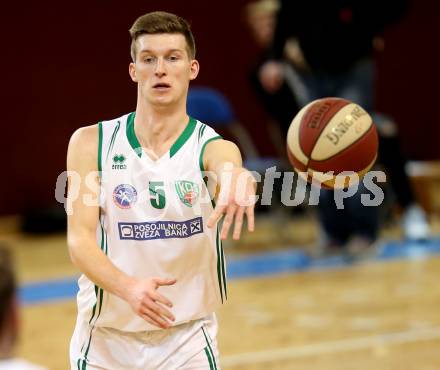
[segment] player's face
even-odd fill
[[[179,34],[147,34],[139,37],[136,42],[136,62],[130,64],[130,74],[133,80],[138,83],[138,92],[140,97],[153,105],[172,105],[180,103],[185,103],[189,84],[189,81],[195,79],[199,70],[199,66],[197,61],[192,59],[188,54],[186,41],[183,35]]]

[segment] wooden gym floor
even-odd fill
[[[288,369],[303,370],[372,370],[429,370],[440,369],[440,254],[413,254],[412,258],[382,259],[352,265],[340,264],[335,267],[306,269],[300,271],[279,273],[229,280],[229,302],[219,312],[219,344],[222,368],[233,370]],[[54,370],[68,369],[68,347],[76,314],[75,299],[70,299],[36,302],[25,305],[22,311],[22,331],[18,354]],[[30,238],[9,230],[6,225],[0,237],[10,245],[15,254],[20,284],[38,281],[69,278],[79,273],[69,262],[64,236]],[[314,237],[315,229],[312,219],[300,219],[286,223],[282,230],[263,220],[258,221],[259,231],[254,235],[246,237],[241,245],[226,249],[229,257],[255,255],[262,251],[273,250],[275,254],[286,245],[305,245]],[[438,220],[433,220],[435,232],[439,233]],[[290,229],[297,240],[287,240]],[[395,235],[394,231],[387,230],[383,236]]]

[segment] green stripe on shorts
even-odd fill
[[[213,370],[214,369],[210,353],[207,346],[206,348],[205,346],[204,351],[205,349],[205,353],[208,359],[210,370]]]
[[[207,343],[207,349],[205,346],[205,353],[207,353],[209,360],[211,357],[210,365],[210,369],[214,369],[217,370],[217,368],[214,354],[212,350],[212,348],[209,342],[207,335],[203,326],[202,325],[202,330],[206,341]],[[214,367],[211,367],[211,362],[212,362],[212,366]]]

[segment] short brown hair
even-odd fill
[[[188,55],[193,59],[195,58],[196,50],[194,37],[191,31],[190,25],[186,20],[181,17],[171,13],[160,11],[154,11],[141,16],[136,20],[130,29],[129,32],[132,39],[131,46],[131,56],[134,62],[136,58],[136,47],[135,43],[138,37],[144,34],[160,34],[164,33],[169,34],[182,34],[186,39]]]
[[[4,328],[5,323],[8,317],[11,307],[12,302],[15,295],[15,291],[16,287],[15,277],[13,269],[11,256],[9,250],[4,246],[0,244],[0,335]]]

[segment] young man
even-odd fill
[[[240,152],[233,143],[223,140],[209,127],[186,115],[186,100],[189,82],[197,77],[200,65],[195,58],[195,42],[188,23],[176,15],[163,12],[152,12],[138,18],[130,29],[132,62],[129,67],[130,76],[137,85],[137,102],[136,111],[116,119],[79,129],[72,137],[69,145],[67,162],[68,170],[77,172],[82,179],[79,189],[73,189],[73,182],[69,184],[69,201],[72,207],[68,225],[68,243],[72,261],[84,272],[79,281],[78,317],[70,351],[71,369],[219,369],[216,339],[217,326],[214,310],[227,296],[223,252],[220,239],[226,239],[230,227],[234,223],[233,238],[239,239],[245,213],[250,232],[254,229],[253,201],[255,187],[249,172],[243,168]],[[218,178],[218,205],[213,209],[203,177],[203,170]],[[220,234],[215,223],[225,214]]]

